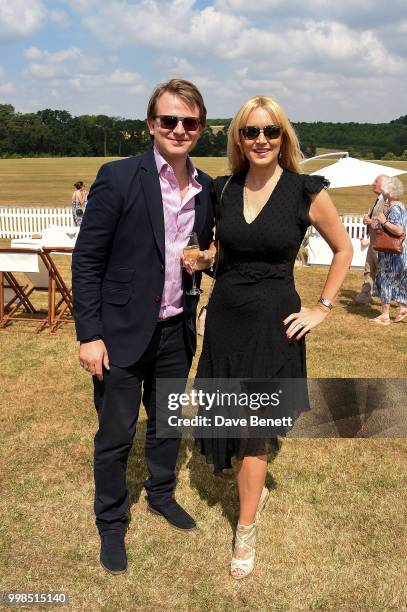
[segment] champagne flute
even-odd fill
[[[193,285],[191,289],[186,291],[186,295],[199,295],[203,292],[196,286],[195,277],[195,269],[197,260],[199,256],[200,250],[199,244],[196,232],[192,232],[188,237],[188,241],[187,246],[183,249],[183,253],[184,261],[190,265],[192,269],[192,277]]]

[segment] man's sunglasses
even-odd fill
[[[281,132],[280,126],[276,125],[268,125],[263,128],[260,128],[256,126],[248,126],[244,127],[239,130],[242,134],[245,140],[254,140],[258,138],[261,132],[263,133],[265,137],[270,140],[276,139],[280,136]]]
[[[160,126],[165,129],[174,130],[177,126],[181,120],[183,127],[185,131],[195,131],[199,130],[200,122],[199,118],[191,117],[184,117],[165,115],[154,115],[153,119],[160,119]]]

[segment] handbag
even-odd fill
[[[201,308],[198,315],[198,319],[197,332],[199,336],[204,336],[207,308],[213,291],[216,279],[220,257],[220,244],[218,241],[218,251],[217,255],[215,268],[208,296],[207,304]],[[233,175],[229,176],[222,189],[219,202],[221,204],[224,193]],[[215,230],[215,238],[216,236],[216,228]]]
[[[380,228],[371,229],[372,237],[373,240],[372,245],[373,249],[379,252],[395,254],[403,254],[403,243],[406,237],[406,233],[404,231],[399,237],[393,234],[382,225]]]

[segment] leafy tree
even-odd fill
[[[0,104],[0,152],[1,156],[14,155],[28,156],[35,155],[81,156],[115,155],[120,156],[137,155],[151,146],[151,141],[145,121],[99,115],[85,115],[73,117],[65,110],[46,109],[27,114],[17,113],[12,105]],[[306,156],[314,156],[317,147],[346,150],[357,156],[379,158],[391,153],[396,157],[404,155],[407,148],[407,114],[386,124],[315,122],[311,123],[299,122],[294,125],[300,141],[302,150]],[[204,130],[193,154],[199,156],[222,156],[226,154],[227,140],[227,131],[231,120],[224,118],[208,119],[208,128]],[[218,129],[213,131],[215,125]]]

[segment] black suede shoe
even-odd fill
[[[127,559],[124,538],[124,533],[120,531],[108,531],[101,534],[101,541],[100,562],[103,568],[110,573],[115,575],[125,573],[127,570]]]
[[[196,528],[196,524],[194,520],[174,499],[170,499],[165,505],[153,506],[148,502],[147,507],[150,512],[160,515],[166,519],[172,527],[181,530],[192,530]]]

